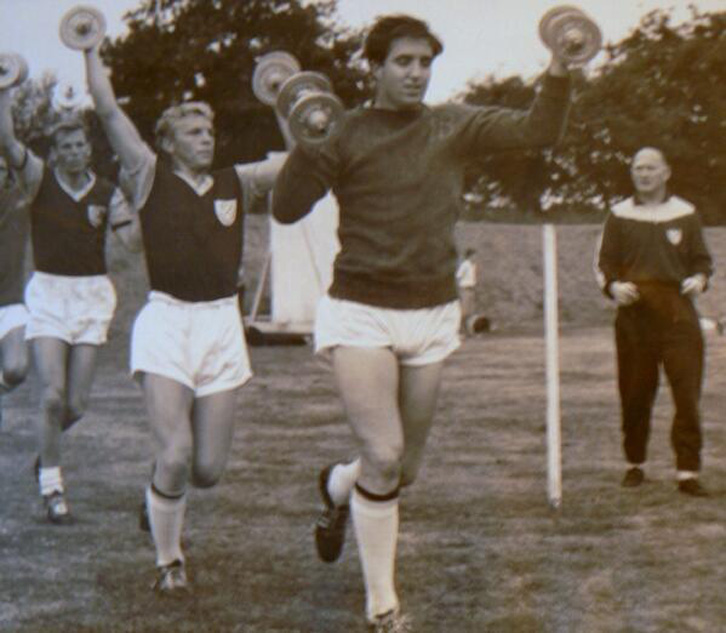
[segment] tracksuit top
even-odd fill
[[[672,195],[660,205],[648,207],[637,204],[634,198],[629,198],[613,207],[605,222],[600,245],[596,271],[601,290],[611,299],[610,287],[613,281],[633,282],[637,285],[652,284],[679,287],[682,280],[700,272],[708,278],[713,273],[712,260],[704,241],[700,222],[694,206],[681,198]]]
[[[242,190],[235,169],[231,167],[213,173],[213,186],[200,197],[188,183],[159,160],[157,164],[153,185],[146,201],[139,212],[150,285],[151,289],[163,292],[183,301],[195,302],[210,301],[235,295],[237,291],[238,267],[241,259],[243,239],[243,211]]]
[[[23,302],[24,282],[24,268],[29,232],[29,220],[27,207],[21,199],[20,193],[16,187],[5,189],[0,189],[0,307]]]
[[[106,275],[105,249],[106,231],[110,203],[115,187],[109,182],[91,174],[92,184],[79,200],[75,200],[61,186],[52,170],[44,167],[41,183],[37,194],[31,204],[31,231],[35,270],[47,273],[70,276]]]
[[[338,200],[340,215],[338,231],[341,249],[336,258],[329,295],[366,304],[397,309],[418,309],[447,303],[457,298],[455,274],[458,261],[453,230],[459,213],[464,167],[477,157],[494,150],[544,146],[554,143],[561,133],[569,103],[569,79],[547,75],[529,112],[493,107],[474,107],[456,103],[399,111],[363,107],[347,112],[335,135],[317,150],[296,147],[278,176],[273,193],[273,216],[282,223],[292,223],[305,215],[330,188]]]

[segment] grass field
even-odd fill
[[[462,226],[462,242],[477,244],[482,273],[479,300],[500,326],[496,333],[468,341],[449,363],[427,459],[420,480],[403,497],[398,579],[404,606],[415,618],[417,633],[712,633],[726,630],[726,604],[721,593],[726,577],[726,431],[719,417],[726,404],[726,338],[708,335],[708,372],[704,392],[704,482],[714,492],[711,499],[690,499],[676,493],[668,436],[672,407],[664,388],[656,410],[646,485],[636,491],[619,488],[622,472],[610,313],[593,287],[590,263],[596,226],[559,229],[563,325],[561,342],[564,505],[555,512],[546,503],[544,348],[538,320],[541,305],[538,228]],[[151,446],[139,392],[126,374],[128,325],[143,296],[140,261],[129,263],[114,251],[112,261],[122,306],[101,360],[88,415],[64,440],[64,469],[76,525],[59,528],[44,523],[32,473],[37,395],[33,378],[5,400],[5,422],[0,439],[0,631],[25,632],[142,632],[345,633],[362,629],[363,592],[352,533],[341,561],[331,567],[315,560],[311,531],[318,507],[315,486],[317,470],[328,461],[351,454],[351,444],[329,371],[304,347],[264,347],[251,350],[257,377],[243,390],[228,471],[218,488],[191,492],[184,540],[196,591],[189,601],[159,600],[150,592],[154,553],[147,535],[137,530],[137,508],[149,473]],[[718,314],[719,285],[703,310]],[[717,257],[723,235],[713,233],[708,239]],[[254,225],[249,239],[262,243],[265,229]]]

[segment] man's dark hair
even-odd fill
[[[427,23],[416,18],[406,15],[391,15],[378,18],[367,36],[364,47],[364,56],[369,62],[379,65],[384,63],[389,53],[393,40],[403,38],[426,39],[431,46],[434,58],[443,51],[443,43],[430,31]]]

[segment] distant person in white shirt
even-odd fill
[[[460,263],[456,273],[456,277],[461,305],[462,318],[461,323],[461,330],[462,334],[466,335],[471,333],[467,325],[468,320],[476,311],[476,296],[475,292],[477,277],[477,271],[476,264],[473,260],[476,251],[470,248],[465,251],[463,260]]]

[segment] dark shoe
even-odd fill
[[[186,573],[184,563],[180,560],[176,560],[171,563],[157,568],[157,578],[153,585],[153,589],[157,592],[164,595],[177,594],[185,594],[189,592],[189,582]]]
[[[66,525],[72,523],[72,518],[68,507],[62,492],[56,491],[43,497],[47,517],[50,522],[57,525]]]
[[[627,487],[631,488],[640,486],[644,481],[645,477],[644,472],[641,468],[636,466],[637,467],[632,467],[627,470],[621,484],[623,487]]]
[[[682,480],[678,482],[678,490],[682,493],[696,497],[710,497],[709,492],[702,486],[697,478],[687,478],[689,479]]]
[[[144,500],[140,505],[138,514],[139,528],[142,531],[151,533],[150,521],[148,511],[146,500]]]
[[[323,469],[319,476],[319,491],[325,506],[316,522],[315,531],[315,539],[318,556],[322,561],[330,563],[336,561],[340,556],[343,549],[347,524],[350,511],[348,505],[336,506],[328,493],[327,485],[331,471],[336,464],[332,464]]]

